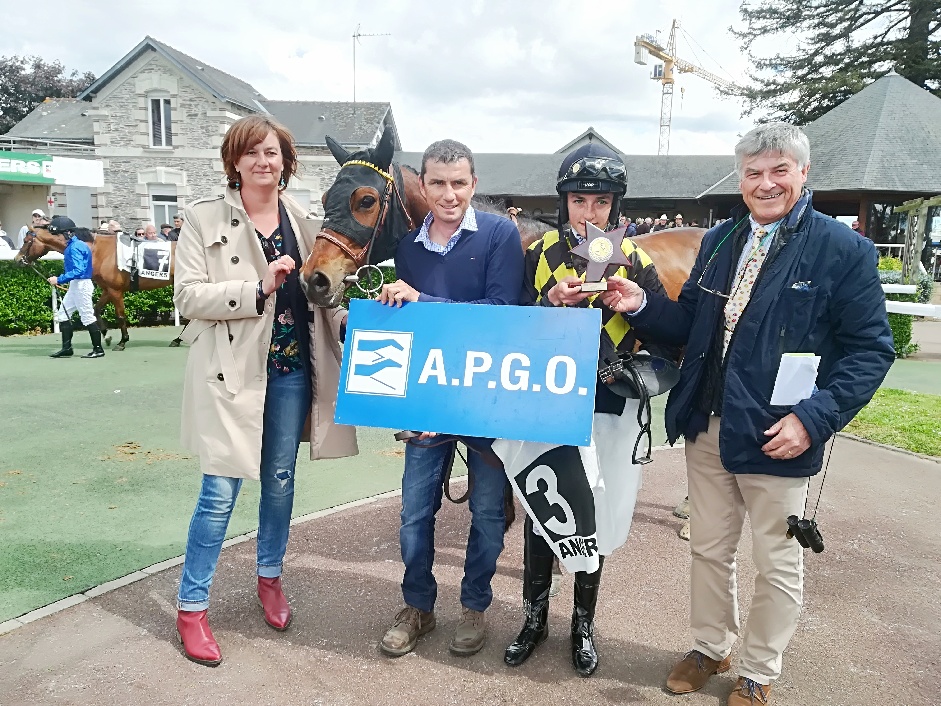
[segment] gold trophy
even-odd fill
[[[609,232],[603,231],[590,222],[586,222],[586,233],[587,239],[571,250],[573,254],[587,261],[587,268],[584,282],[581,287],[581,292],[594,293],[606,291],[609,287],[605,274],[609,266],[630,265],[622,249],[622,242],[626,233],[626,227],[621,227]]]

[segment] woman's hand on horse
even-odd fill
[[[614,289],[601,294],[602,303],[611,310],[621,313],[628,313],[633,312],[640,308],[644,301],[644,290],[634,282],[614,274],[606,281],[615,285]]]
[[[284,282],[287,277],[295,268],[296,264],[291,256],[284,255],[269,264],[268,269],[262,281],[262,289],[265,295],[269,295],[279,288]]]
[[[573,276],[569,276],[564,278],[549,290],[547,296],[550,302],[554,306],[571,306],[576,305],[589,296],[589,293],[585,293],[581,291],[582,280]]]
[[[390,284],[384,284],[380,293],[377,299],[380,303],[395,306],[401,307],[403,302],[417,302],[419,299],[419,292],[402,280],[398,280]]]

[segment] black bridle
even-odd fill
[[[25,253],[21,257],[17,263],[32,270],[35,274],[45,280],[49,280],[47,276],[43,274],[35,264],[35,260],[29,258],[28,254],[37,238],[34,231],[28,231],[24,237],[24,241],[21,250],[25,249]],[[59,285],[55,285],[58,289],[62,290],[66,289]]]

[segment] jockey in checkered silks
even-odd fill
[[[504,661],[513,667],[523,663],[548,635],[547,618],[553,561],[556,556],[575,577],[574,604],[571,626],[572,665],[581,676],[591,676],[599,665],[593,631],[603,560],[627,540],[641,477],[640,463],[649,460],[649,405],[623,396],[599,381],[596,391],[591,446],[577,447],[497,439],[492,448],[503,461],[512,486],[526,512],[524,552],[524,624],[516,640],[506,648]],[[635,351],[638,345],[657,356],[676,361],[678,348],[646,346],[639,342],[626,317],[603,306],[599,294],[582,292],[587,261],[571,251],[587,240],[587,223],[610,233],[618,222],[620,200],[627,192],[626,166],[618,154],[595,142],[570,152],[559,169],[557,188],[560,198],[559,227],[531,245],[526,253],[521,304],[558,307],[594,307],[602,310],[601,361],[610,360]],[[634,280],[643,287],[664,291],[651,258],[619,231],[610,234],[616,257],[610,257],[605,276],[616,274]]]

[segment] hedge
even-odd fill
[[[905,358],[919,350],[919,344],[912,342],[913,316],[903,314],[889,313],[888,318],[893,337],[893,342],[897,358]],[[930,302],[934,284],[930,276],[921,273],[917,278],[916,287],[916,293],[912,295],[896,294],[886,294],[887,300],[926,303]],[[881,284],[900,284],[902,279],[901,274],[902,263],[898,258],[882,257],[879,261],[879,272]]]
[[[31,333],[45,333],[52,330],[52,317],[50,286],[31,269],[19,266],[10,261],[0,261],[0,335]],[[128,324],[132,326],[148,326],[172,324],[174,307],[172,300],[173,287],[167,287],[147,291],[126,293],[124,299]],[[60,260],[36,262],[44,277],[61,274],[64,263]],[[346,307],[350,298],[366,298],[358,288],[354,286],[348,290],[344,303]],[[104,317],[112,326],[115,321],[113,304],[105,308]],[[394,268],[382,268],[384,282],[395,281]],[[94,297],[96,302],[101,293],[96,286]]]

